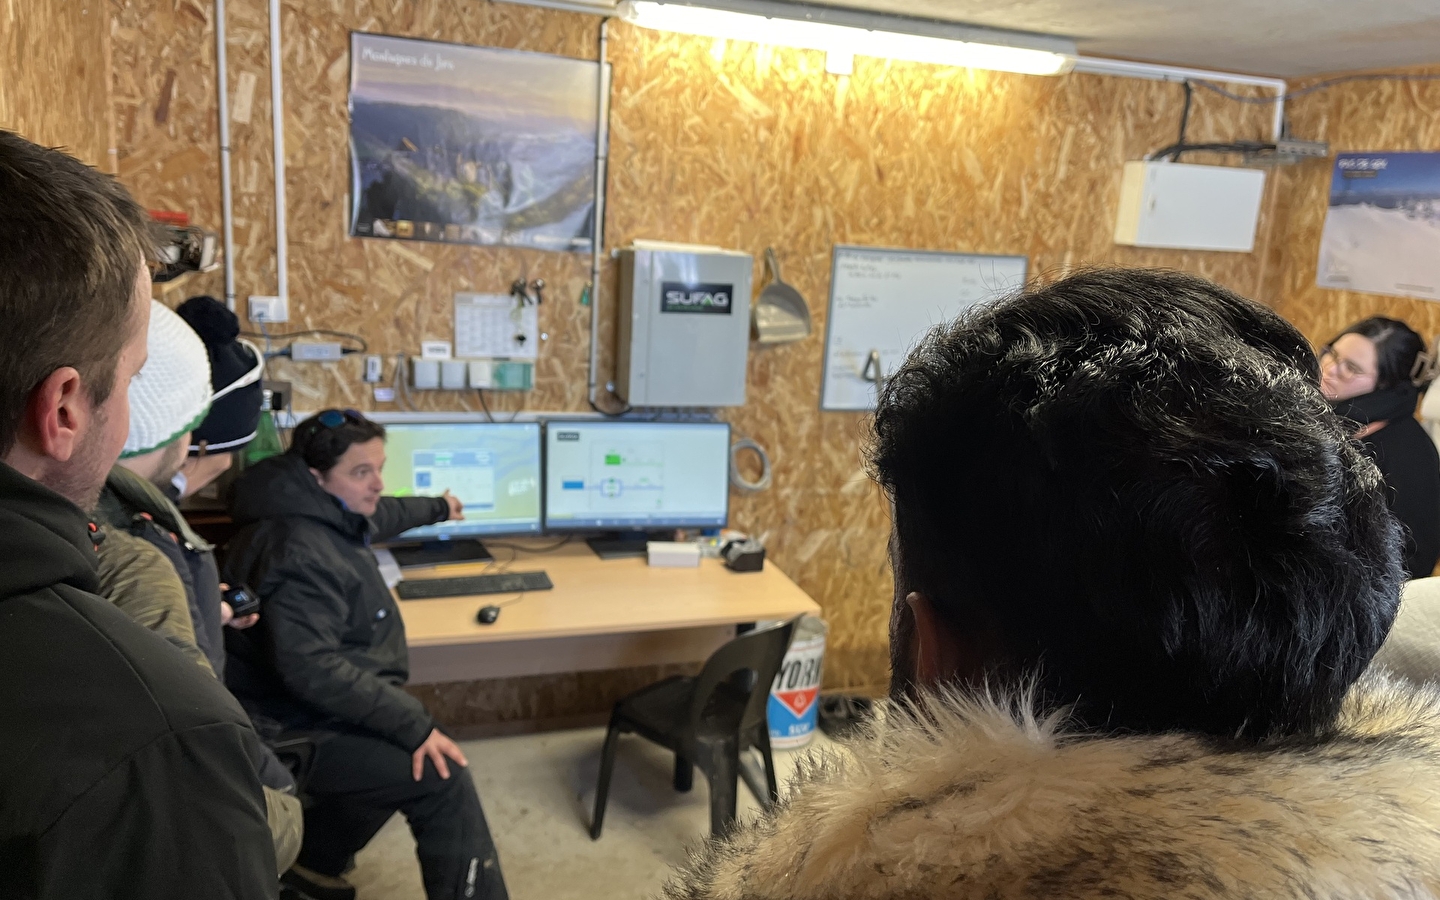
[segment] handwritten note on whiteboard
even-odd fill
[[[1025,284],[1027,257],[979,255],[836,245],[834,249],[821,403],[823,411],[866,411],[874,408],[876,393],[873,366],[866,368],[872,352],[878,352],[881,378],[893,373],[922,336],[934,326],[953,318],[970,305],[1007,295]]]

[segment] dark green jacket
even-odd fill
[[[123,529],[108,528],[103,541],[97,548],[99,587],[96,591],[141,626],[161,636],[207,671],[214,675],[210,662],[197,645],[185,588],[168,557],[148,541]]]
[[[139,624],[160,635],[223,682],[225,654],[220,617],[221,596],[216,562],[211,546],[192,530],[177,507],[160,489],[119,465],[112,469],[98,503],[96,518],[109,532],[99,548],[100,593]],[[268,747],[264,747],[259,775],[264,786],[286,793],[296,789],[292,774]]]
[[[198,672],[194,663],[94,593],[98,585],[88,519],[73,503],[0,463],[0,661],[0,895],[8,899],[145,897],[149,900],[276,897],[275,858],[256,766],[261,747],[242,710],[215,680]]]
[[[220,605],[219,574],[212,546],[192,530],[175,504],[157,487],[138,475],[118,465],[111,470],[97,505],[96,521],[107,529],[126,531],[152,544],[167,557],[184,586],[196,645],[208,661],[210,669],[223,680],[226,661]]]
[[[396,604],[368,544],[446,518],[449,510],[444,498],[382,498],[375,515],[370,518],[345,510],[339,500],[320,488],[300,457],[286,454],[263,461],[237,479],[231,504],[232,518],[242,528],[227,545],[224,566],[226,581],[250,585],[261,597],[261,619],[255,627],[226,635],[229,652],[228,685],[250,712],[261,730],[305,730],[342,724],[366,729],[410,751],[422,744],[435,724],[420,702],[401,689],[409,674],[405,630]]]

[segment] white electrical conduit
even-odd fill
[[[284,111],[281,63],[282,55],[281,30],[281,0],[269,0],[269,6],[272,119],[275,189],[275,216],[277,283],[277,295],[287,313],[289,309],[285,177],[284,133]]]
[[[588,400],[593,407],[597,399],[600,277],[604,219],[605,185],[608,157],[609,80],[607,62],[608,34],[608,18],[602,18],[598,35],[597,110],[597,141],[594,180],[594,224],[592,241],[591,281],[589,298],[591,307],[589,368],[588,373]]]
[[[1284,116],[1284,96],[1287,90],[1287,83],[1281,79],[1158,64],[1145,63],[1078,56],[1072,72],[1177,82],[1192,81],[1205,81],[1236,85],[1258,86],[1274,90],[1276,98],[1272,124],[1272,138],[1277,141],[1283,136]]]
[[[215,0],[217,91],[222,204],[224,286],[224,297],[226,308],[233,312],[235,308],[233,215],[230,131],[229,122],[225,0]]]

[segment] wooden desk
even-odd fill
[[[582,542],[577,541],[550,553],[521,552],[510,562],[511,549],[495,549],[498,562],[449,565],[406,572],[409,579],[497,572],[546,570],[555,589],[525,594],[518,603],[513,594],[399,601],[410,649],[411,683],[458,681],[699,661],[735,634],[735,624],[789,618],[804,613],[818,614],[819,606],[779,569],[768,561],[760,573],[734,573],[714,559],[702,559],[699,569],[650,568],[643,558],[601,560]],[[497,621],[489,626],[476,623],[476,611],[486,604],[505,605]],[[515,541],[518,546],[546,546],[544,541]]]

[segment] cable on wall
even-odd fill
[[[1158,160],[1169,157],[1172,162],[1177,161],[1181,153],[1192,152],[1209,152],[1250,154],[1276,150],[1276,143],[1253,141],[1236,141],[1234,142],[1190,144],[1173,144],[1147,155],[1147,160]]]
[[[749,438],[741,438],[732,444],[730,452],[730,482],[736,489],[746,493],[760,492],[770,487],[772,480],[772,465],[768,455],[761,445]],[[738,454],[746,450],[753,451],[760,459],[762,470],[760,477],[754,481],[747,480],[740,472],[738,464]]]
[[[486,397],[486,391],[483,389],[476,389],[477,394],[487,421],[491,423],[497,423],[510,424],[517,420],[523,409],[516,409],[508,420],[499,420],[495,418],[488,404]]]
[[[394,379],[392,383],[397,392],[396,397],[397,401],[402,408],[411,411],[417,410],[409,393],[409,382],[407,369],[408,356],[404,353],[398,353],[396,357],[396,365]]]

